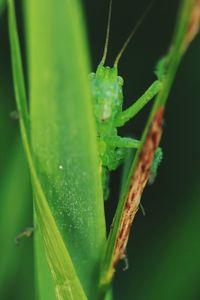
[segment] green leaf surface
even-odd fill
[[[39,228],[35,226],[34,235],[34,244],[35,266],[35,290],[36,298],[39,299],[45,299],[54,300],[56,299],[55,290],[54,291],[55,287],[50,271],[49,273],[49,266],[47,261],[46,250],[47,252],[49,251],[44,248],[44,245],[43,238],[40,231],[38,230]],[[41,223],[37,219],[36,209],[35,211],[34,209],[34,223],[35,225]]]
[[[80,1],[60,0],[55,7],[55,1],[34,1],[26,2],[26,17],[28,46],[31,113],[31,127],[32,145],[37,169],[41,183],[56,223],[67,247],[87,296],[93,299],[96,292],[99,267],[99,260],[105,241],[105,223],[99,166],[92,107],[88,78],[89,69],[86,52],[86,45],[84,33],[84,25],[81,13]]]
[[[16,245],[15,238],[26,226],[31,226],[32,219],[30,214],[31,210],[30,191],[30,183],[27,166],[25,162],[24,152],[20,144],[18,136],[12,143],[11,151],[7,151],[8,160],[6,166],[7,167],[4,171],[4,175],[0,182],[0,193],[1,197],[0,210],[0,239],[2,243],[0,261],[0,295],[6,296],[9,292],[7,287],[11,284],[12,277],[17,277],[19,267],[23,256],[29,252],[27,248],[28,244],[23,242],[31,242],[22,240],[22,245]]]
[[[20,125],[22,136],[22,138],[26,152],[31,174],[35,198],[35,209],[37,217],[37,222],[36,227],[43,240],[51,272],[53,276],[55,287],[55,293],[58,299],[87,299],[82,289],[78,278],[76,274],[65,244],[61,236],[55,220],[49,207],[45,193],[49,196],[48,192],[51,187],[52,182],[49,178],[45,177],[47,181],[44,181],[44,176],[41,185],[32,157],[28,135],[29,125],[26,111],[25,92],[23,77],[16,26],[15,16],[13,2],[9,0],[9,28],[11,48],[11,53],[13,69],[15,89],[16,93],[18,110],[20,113]],[[58,212],[57,216],[61,216],[59,203],[57,203]],[[104,235],[105,227],[103,227],[102,233],[101,248]],[[49,299],[48,292],[47,293],[42,299]],[[96,267],[97,261],[92,266],[93,270]],[[59,193],[65,196],[61,189]],[[100,207],[102,202],[97,202]],[[55,202],[55,195],[52,195]],[[42,257],[44,257],[44,253],[41,253]],[[30,24],[34,24],[33,20]],[[104,226],[104,218],[102,222]],[[83,249],[79,249],[79,251],[83,251]],[[45,161],[47,158],[45,155]],[[98,237],[97,233],[95,237]],[[95,245],[94,248],[96,250]]]
[[[34,299],[34,293],[30,293],[34,286],[33,273],[32,239],[22,239],[18,246],[15,242],[15,238],[24,228],[33,224],[32,215],[32,205],[30,189],[30,179],[28,175],[28,170],[18,131],[18,120],[13,120],[10,116],[10,112],[15,109],[15,105],[12,84],[12,77],[7,48],[8,41],[7,30],[5,36],[5,16],[0,20],[0,33],[1,38],[0,49],[0,64],[1,68],[0,77],[0,146],[0,222],[0,239],[1,243],[0,252],[0,298],[5,299],[13,299],[22,292],[25,298]],[[30,280],[24,284],[27,278]],[[20,268],[20,277],[19,275]]]

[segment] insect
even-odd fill
[[[127,46],[149,10],[150,5],[146,10],[135,26],[116,58],[113,67],[104,66],[107,54],[111,18],[112,0],[111,0],[109,6],[108,23],[106,35],[106,39],[104,49],[103,56],[97,68],[96,73],[90,73],[90,81],[94,106],[94,111],[96,122],[99,150],[102,167],[102,182],[105,200],[108,198],[109,194],[108,186],[109,172],[116,169],[124,160],[127,152],[127,148],[132,148],[136,149],[140,146],[140,141],[127,137],[122,137],[118,135],[117,129],[133,118],[156,94],[158,94],[162,86],[161,81],[155,80],[139,99],[138,99],[127,109],[123,111],[122,107],[123,105],[123,78],[118,75],[118,63]],[[161,161],[157,158],[154,164],[154,173],[156,173],[156,161]]]
[[[20,240],[24,237],[28,237],[27,238],[31,237],[34,231],[34,227],[28,227],[26,228],[16,236],[15,241],[16,244],[19,244]]]

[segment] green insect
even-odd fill
[[[96,73],[90,73],[90,79],[91,87],[94,104],[94,111],[96,122],[98,140],[100,157],[102,165],[102,182],[104,193],[104,199],[107,200],[109,193],[108,186],[109,172],[116,169],[124,160],[127,152],[127,148],[138,148],[141,142],[132,138],[118,136],[117,129],[130,120],[160,91],[162,84],[159,80],[154,81],[141,97],[137,100],[127,109],[123,111],[122,109],[123,105],[123,81],[122,77],[118,76],[118,62],[137,29],[141,23],[150,7],[145,12],[139,20],[118,55],[113,66],[113,67],[104,66],[106,58],[108,45],[110,26],[111,16],[112,0],[111,0],[109,7],[108,26],[107,28],[106,39],[103,56],[101,61],[97,68]],[[157,170],[154,162],[154,170]]]

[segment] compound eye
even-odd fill
[[[123,86],[124,82],[123,78],[120,76],[118,76],[117,79],[120,86]]]

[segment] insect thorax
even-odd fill
[[[118,113],[122,111],[123,94],[122,93],[123,80],[118,74],[116,66],[112,68],[99,65],[97,69],[96,73],[91,73],[90,76],[92,94],[94,105],[94,111],[97,124],[97,127],[101,126],[104,124],[112,123]]]

